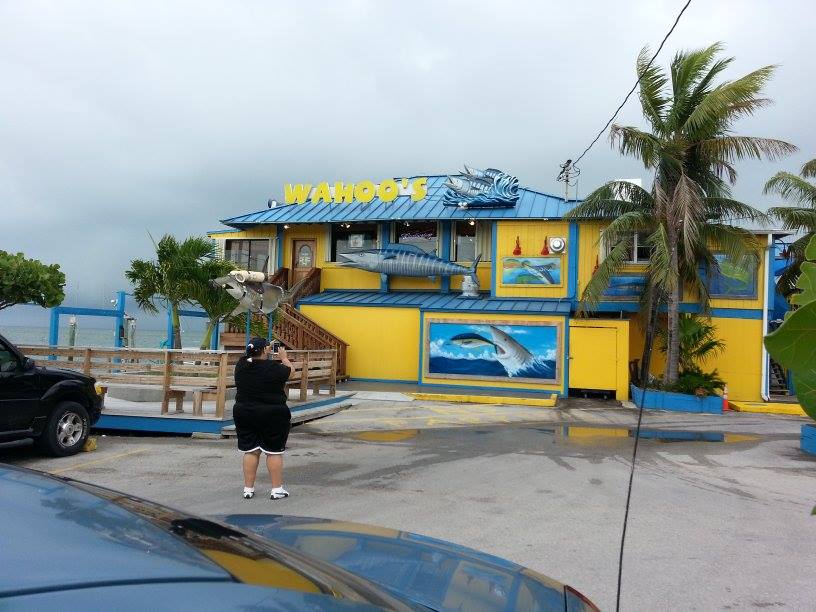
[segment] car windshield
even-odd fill
[[[152,502],[86,483],[69,480],[71,484],[138,515],[179,538],[231,574],[237,581],[249,584],[328,595],[337,598],[376,605],[391,609],[416,609],[416,606],[407,606],[387,593],[366,581],[344,571],[308,557],[293,549],[231,528],[219,523],[180,512]]]

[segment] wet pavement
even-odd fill
[[[58,461],[41,459],[29,451],[3,452],[0,460],[53,470],[203,514],[238,512],[279,513],[365,522],[439,537],[505,557],[575,586],[605,609],[613,608],[618,548],[636,413],[607,404],[583,402],[557,410],[501,406],[365,402],[343,413],[293,429],[286,461],[286,483],[293,497],[276,503],[259,496],[248,502],[240,499],[240,459],[232,441],[101,437],[98,451]],[[642,429],[625,560],[622,610],[813,609],[816,598],[816,517],[809,514],[816,502],[816,460],[798,451],[799,418],[758,415],[682,415],[647,413]]]

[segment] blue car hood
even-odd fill
[[[354,523],[302,517],[259,515],[226,515],[218,518],[223,521],[302,551],[307,554],[337,565],[386,589],[398,596],[437,610],[565,610],[565,585],[509,561],[452,543],[405,532]]]
[[[232,580],[230,575],[194,549],[140,517],[110,502],[60,480],[0,465],[0,558],[4,566],[14,568],[13,572],[0,572],[0,596],[95,584],[112,584],[126,582],[183,580],[206,581]]]

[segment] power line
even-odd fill
[[[560,181],[564,180],[568,183],[572,174],[579,170],[576,166],[579,161],[584,157],[604,133],[614,120],[637,88],[640,82],[640,74],[634,84],[612,116],[598,133],[592,141],[574,161],[568,160],[562,165],[558,180]],[[678,14],[673,24],[663,39],[644,70],[648,70],[677,26],[682,16],[691,3],[691,0],[688,0]]]

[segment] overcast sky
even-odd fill
[[[497,167],[519,176],[521,184],[560,194],[564,187],[555,181],[559,163],[578,154],[608,119],[634,81],[634,61],[642,45],[657,46],[682,6],[683,0],[543,2],[393,2],[366,0],[321,2],[227,1],[162,2],[0,0],[0,248],[60,264],[68,277],[66,305],[106,305],[116,290],[129,287],[123,273],[132,258],[152,255],[148,231],[157,237],[168,231],[182,237],[219,228],[221,218],[264,208],[268,197],[281,197],[284,182],[350,181],[408,175],[455,172],[464,164]],[[736,60],[728,76],[738,76],[765,64],[781,65],[767,92],[777,103],[739,126],[740,133],[781,138],[798,145],[801,153],[778,163],[742,164],[736,195],[763,208],[773,201],[761,196],[761,185],[778,169],[796,170],[816,153],[812,59],[816,54],[813,1],[694,0],[658,59],[665,66],[676,50],[723,41]],[[606,135],[583,161],[578,196],[612,177],[647,177],[638,163],[612,152]],[[43,315],[23,307],[0,312],[0,325],[43,320]],[[644,126],[635,95],[616,121]]]

